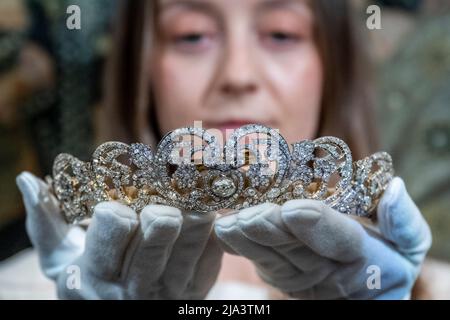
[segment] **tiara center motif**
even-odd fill
[[[231,196],[235,193],[237,189],[235,184],[231,178],[225,176],[221,176],[215,178],[212,183],[212,192],[217,196],[222,198],[226,198]]]

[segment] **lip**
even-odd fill
[[[226,129],[230,129],[234,130],[245,125],[247,125],[255,122],[251,121],[227,121],[218,124],[217,129],[221,129],[219,130]]]
[[[271,126],[268,122],[264,122],[252,120],[228,120],[230,121],[225,121],[221,122],[213,123],[208,124],[208,129],[217,129],[221,131],[223,135],[227,136],[227,135],[231,134],[235,130],[243,126],[250,124],[258,124],[267,126]]]

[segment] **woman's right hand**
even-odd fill
[[[182,212],[177,208],[160,205],[148,205],[138,216],[132,209],[117,202],[102,202],[95,207],[93,218],[86,232],[78,226],[68,225],[61,214],[57,199],[49,192],[46,183],[25,171],[17,177],[17,183],[22,193],[27,214],[26,226],[29,237],[39,256],[41,266],[45,274],[56,282],[59,297],[65,299],[201,299],[205,297],[216,280],[221,264],[222,252],[214,236],[213,225],[215,217],[212,213],[206,215],[194,212]]]

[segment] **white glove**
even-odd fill
[[[222,252],[212,231],[215,218],[214,214],[200,214],[193,212],[182,212],[176,208],[159,205],[150,205],[144,208],[139,216],[128,207],[116,202],[104,202],[97,205],[91,222],[86,232],[80,227],[67,225],[61,214],[56,198],[49,193],[44,182],[26,171],[17,177],[17,184],[22,192],[27,214],[26,227],[30,238],[39,255],[41,266],[45,274],[57,283],[58,297],[65,299],[201,299],[205,297],[216,280],[221,264]],[[79,275],[80,285],[76,285],[76,271],[80,271]]]
[[[365,227],[356,220],[334,210],[318,201],[310,200],[291,200],[280,206],[268,203],[243,210],[236,214],[220,218],[216,221],[215,232],[226,250],[244,256],[253,261],[261,278],[271,285],[294,298],[319,299],[339,299],[343,298],[356,299],[407,299],[420,270],[420,266],[431,244],[431,232],[420,212],[407,193],[403,181],[399,178],[394,178],[383,195],[378,207],[378,232]]]

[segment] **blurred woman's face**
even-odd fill
[[[203,129],[216,128],[221,130],[232,129],[248,123],[259,123],[278,129],[289,142],[313,138],[316,132],[319,118],[323,78],[321,60],[313,37],[314,21],[313,13],[305,0],[158,0],[157,39],[152,58],[152,85],[156,106],[157,119],[162,133],[184,126],[192,126],[195,121],[202,121]]]

